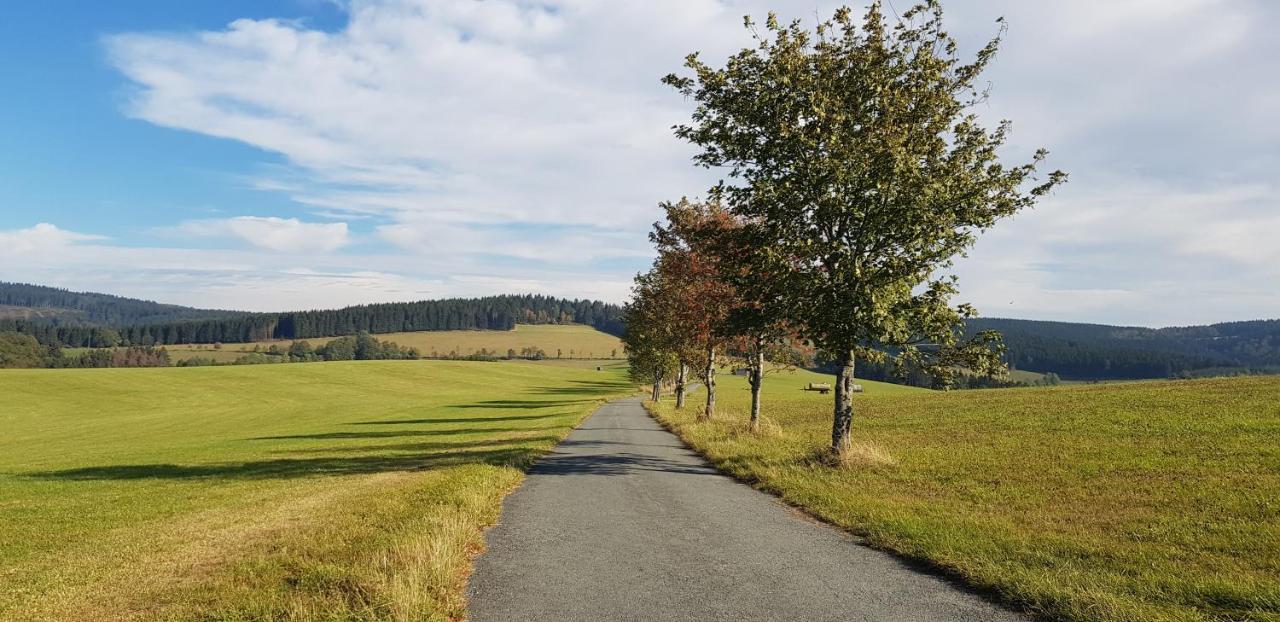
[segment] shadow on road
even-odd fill
[[[593,475],[620,476],[636,474],[645,471],[655,471],[675,474],[712,476],[717,474],[714,468],[656,457],[624,452],[608,454],[577,455],[557,452],[541,460],[530,470],[530,474],[557,475]]]

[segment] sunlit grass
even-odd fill
[[[1280,620],[1280,377],[951,392],[869,392],[856,396],[855,440],[863,450],[846,464],[835,464],[820,452],[829,441],[831,398],[796,390],[813,378],[803,373],[766,382],[764,417],[778,429],[773,435],[750,434],[745,425],[749,392],[741,378],[721,377],[720,417],[709,425],[695,422],[696,407],[677,412],[668,400],[655,409],[659,416],[723,469],[866,538],[869,543],[932,564],[1012,603],[1055,620]]]
[[[471,556],[481,544],[480,528],[495,521],[502,496],[518,483],[531,460],[552,446],[605,397],[631,390],[621,371],[516,362],[373,361],[300,365],[167,369],[0,370],[0,620],[197,619],[357,619],[406,620],[458,618],[463,613],[462,589]]]

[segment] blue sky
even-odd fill
[[[281,0],[274,2],[15,2],[0,21],[0,137],[0,278],[212,307],[283,309],[514,291],[624,301],[631,276],[651,259],[645,236],[660,201],[701,193],[717,175],[689,166],[690,148],[673,139],[668,128],[688,116],[690,104],[657,82],[694,49],[713,61],[748,43],[740,16],[771,10],[810,21],[836,4],[816,1],[670,0],[622,4],[600,0],[349,0]],[[1013,119],[1012,161],[1043,145],[1051,150],[1050,165],[1070,172],[1071,183],[1035,209],[995,228],[957,266],[963,298],[988,315],[1164,326],[1280,315],[1280,179],[1279,68],[1280,9],[1265,0],[1085,0],[1069,3],[954,0],[945,3],[953,32],[970,51],[995,33],[995,17],[1006,16],[1010,32],[989,74],[993,96],[979,112],[986,120]]]
[[[33,217],[79,231],[90,231],[124,243],[156,243],[145,231],[159,225],[217,214],[298,214],[297,206],[284,197],[252,190],[238,181],[263,164],[281,159],[245,144],[160,127],[121,114],[131,88],[105,56],[102,38],[108,34],[138,30],[178,32],[220,28],[240,17],[295,17],[322,28],[339,25],[343,13],[333,4],[315,1],[254,2],[206,2],[128,1],[105,3],[53,0],[48,2],[12,3],[0,23],[0,69],[10,94],[0,105],[0,133],[6,138],[0,159],[0,230],[32,226]]]

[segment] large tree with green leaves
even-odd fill
[[[998,335],[984,334],[962,341],[961,322],[976,313],[971,306],[950,304],[958,286],[945,272],[984,229],[1030,205],[1066,178],[1060,171],[1039,180],[1035,170],[1047,153],[1038,150],[1025,165],[1006,166],[997,154],[1011,130],[1007,120],[989,132],[973,110],[987,95],[977,79],[998,51],[999,34],[967,62],[960,59],[956,42],[944,31],[941,3],[931,0],[912,7],[892,24],[875,1],[860,21],[846,7],[810,31],[797,22],[783,25],[771,13],[762,33],[747,19],[757,44],[732,56],[724,67],[711,67],[692,54],[685,61],[693,76],[668,75],[664,81],[698,103],[690,123],[675,127],[676,135],[702,148],[695,161],[705,167],[726,167],[729,177],[713,191],[762,237],[759,252],[777,266],[778,296],[815,345],[835,355],[840,367],[835,394],[832,448],[844,452],[851,443],[854,360],[888,351],[947,380],[960,365],[988,374],[1000,369]]]

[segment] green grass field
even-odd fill
[[[617,364],[606,369],[531,362],[370,361],[362,362],[168,369],[0,370],[0,620],[222,619],[381,620],[456,619],[464,612],[462,592],[470,557],[482,545],[481,528],[495,521],[502,496],[518,483],[531,460],[555,444],[603,398],[634,390]]]
[[[1266,377],[1041,388],[938,392],[869,389],[856,397],[855,435],[861,441],[848,464],[833,467],[818,454],[829,441],[831,398],[798,390],[817,376],[803,372],[768,379],[763,396],[766,424],[758,435],[746,430],[748,391],[742,378],[722,377],[721,414],[710,424],[695,423],[696,406],[677,412],[668,399],[654,409],[664,421],[723,469],[866,539],[869,543],[927,563],[1046,619],[1123,621],[1142,620],[1280,620],[1280,378]]]

